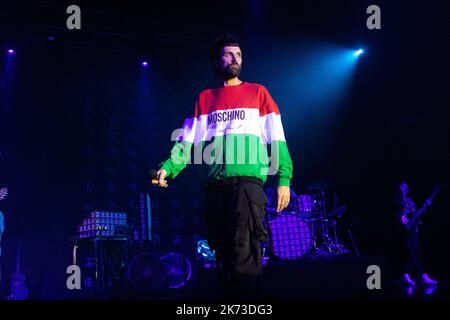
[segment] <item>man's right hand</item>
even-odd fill
[[[158,182],[158,186],[161,187],[167,187],[167,181],[165,179],[167,175],[167,171],[163,169],[161,169],[157,171]]]

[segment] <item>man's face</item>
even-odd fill
[[[230,79],[239,76],[241,71],[242,59],[242,54],[240,48],[236,46],[226,46],[222,48],[220,56],[218,61],[216,65],[220,70],[221,74],[224,79]]]

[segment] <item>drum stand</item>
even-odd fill
[[[338,239],[336,224],[336,219],[329,220],[328,215],[326,204],[325,195],[324,189],[320,189],[318,202],[319,204],[319,216],[320,238],[322,239],[321,248],[317,248],[316,242],[317,238],[315,231],[314,234],[314,250],[322,256],[324,255],[328,257],[346,253],[349,253],[349,250],[345,248],[341,241]],[[337,205],[336,194],[335,196],[335,208]],[[330,226],[332,227],[332,231],[330,233]]]
[[[313,239],[312,238],[313,244],[310,252],[308,255],[310,258],[315,259],[326,256],[326,253],[321,247],[318,243],[318,239],[322,238],[318,234],[318,233],[322,228],[314,223],[312,223],[311,226],[312,235]]]
[[[318,244],[318,239],[320,238],[318,234],[319,230],[318,231],[314,220],[310,220],[311,224],[312,245],[309,251],[310,252],[305,255],[308,257],[314,259],[321,257],[325,255],[325,253],[320,247]],[[302,210],[300,209],[299,198],[295,196],[295,206],[296,212],[301,212]],[[319,212],[321,216],[320,215],[319,221],[322,221],[322,211],[320,208]],[[320,229],[323,231],[323,228]]]
[[[328,219],[326,206],[325,195],[324,189],[320,189],[319,194],[319,213],[321,232],[321,236],[323,240],[322,244],[324,248],[326,253],[332,253],[329,228],[328,227],[329,221]]]

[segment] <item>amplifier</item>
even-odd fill
[[[79,239],[101,239],[124,240],[128,240],[128,231],[127,214],[124,212],[98,211],[91,212],[89,217],[83,220],[79,227]]]

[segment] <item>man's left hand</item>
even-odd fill
[[[290,187],[288,186],[278,186],[277,191],[278,197],[277,208],[277,212],[279,212],[286,208],[288,205],[290,201]]]

